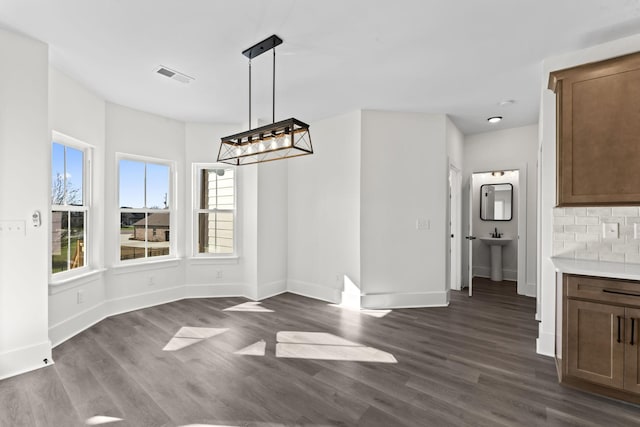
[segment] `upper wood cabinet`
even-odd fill
[[[549,88],[557,94],[557,206],[612,205],[640,204],[640,52],[599,62],[557,71],[550,73]]]

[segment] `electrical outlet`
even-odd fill
[[[25,221],[0,221],[0,235],[9,236],[7,235],[16,236],[25,236]]]
[[[424,218],[417,218],[416,223],[416,229],[419,230],[426,230],[430,229],[430,222],[428,219]]]
[[[222,279],[223,277],[223,272],[222,270],[218,270],[216,273],[216,278],[218,279]]]
[[[634,223],[634,239],[640,239],[640,224],[636,223]]]
[[[82,304],[84,301],[84,291],[82,290],[78,290],[77,293],[77,304]]]
[[[150,286],[154,286],[155,284],[155,280],[154,276],[149,276],[148,281],[148,285]]]
[[[602,236],[604,240],[614,240],[619,238],[619,224],[617,223],[603,223],[603,225]]]

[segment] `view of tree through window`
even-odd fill
[[[170,215],[170,165],[125,159],[121,159],[119,163],[119,167],[120,243],[120,260],[126,260],[169,255],[171,234]]]
[[[53,274],[75,269],[85,266],[86,240],[86,230],[87,206],[84,193],[85,157],[84,151],[53,141],[52,148],[52,167],[51,210],[52,225],[51,248],[51,270]]]

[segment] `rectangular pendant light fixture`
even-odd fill
[[[236,165],[243,165],[259,163],[312,154],[313,152],[308,124],[294,118],[275,122],[275,47],[282,43],[282,39],[275,35],[272,36],[243,51],[243,55],[249,58],[249,123],[251,127],[251,60],[269,50],[273,50],[273,123],[243,132],[222,138],[218,155],[218,162]]]

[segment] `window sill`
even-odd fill
[[[154,270],[166,268],[170,268],[178,266],[181,262],[181,258],[170,258],[166,259],[129,263],[124,263],[115,265],[111,267],[112,273],[113,275],[125,274],[130,272],[150,270]]]
[[[49,283],[49,295],[53,295],[73,288],[87,284],[98,279],[106,269],[102,268],[94,269],[78,275],[57,280],[52,278]]]
[[[239,257],[237,256],[216,257],[212,256],[203,256],[199,257],[188,257],[188,263],[192,265],[231,265],[239,263]]]

